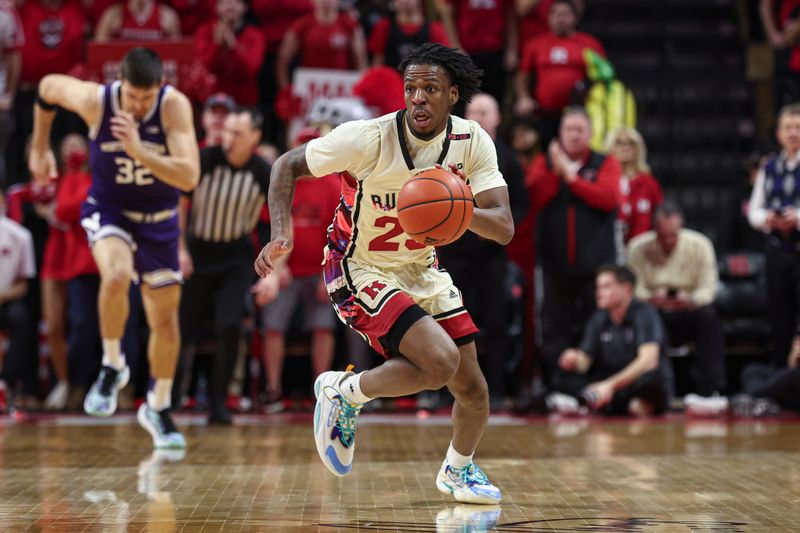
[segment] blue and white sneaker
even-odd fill
[[[349,365],[347,371],[342,372],[332,371],[322,373],[315,381],[314,390],[317,401],[314,416],[314,434],[318,453],[324,465],[336,476],[345,476],[351,472],[355,443],[356,422],[362,406],[348,402],[340,392],[339,387],[342,381],[353,374]]]
[[[466,504],[444,509],[437,514],[436,519],[436,529],[437,533],[453,532],[464,533],[472,533],[487,532],[495,528],[499,519],[501,514],[501,510],[500,506],[474,505]]]
[[[84,400],[84,410],[86,414],[99,417],[107,417],[113,415],[117,408],[117,402],[118,392],[127,385],[130,377],[129,367],[126,365],[123,370],[119,371],[109,366],[102,367],[97,379],[90,388]]]
[[[489,481],[487,477],[479,467],[473,463],[461,469],[450,466],[445,459],[437,476],[436,485],[440,492],[453,495],[457,501],[472,504],[498,504],[502,498],[500,490]]]
[[[177,429],[171,417],[169,408],[160,411],[152,410],[145,401],[140,407],[137,413],[137,419],[140,425],[151,435],[155,448],[160,449],[182,449],[187,447],[184,436]]]

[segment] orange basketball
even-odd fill
[[[469,187],[457,176],[443,169],[437,168],[424,171],[409,179],[402,188],[397,199],[398,217],[403,230],[417,242],[430,246],[441,246],[457,240],[465,232],[471,221],[473,210],[473,198]]]

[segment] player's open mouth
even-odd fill
[[[417,112],[413,114],[413,120],[416,127],[422,128],[427,127],[430,123],[431,120],[429,114],[421,112]]]

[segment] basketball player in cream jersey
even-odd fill
[[[477,202],[469,230],[505,245],[514,234],[506,185],[498,169],[493,142],[477,123],[449,115],[459,98],[467,101],[478,89],[481,73],[466,55],[437,44],[425,44],[411,53],[402,65],[406,109],[376,119],[344,123],[327,135],[287,152],[273,165],[269,195],[273,237],[256,260],[255,269],[263,278],[274,271],[277,260],[291,250],[290,210],[296,178],[306,175],[322,176],[335,172],[343,172],[342,197],[330,229],[325,254],[324,279],[338,317],[388,359],[380,367],[357,374],[350,372],[323,372],[315,382],[316,407],[314,425],[317,448],[322,461],[334,475],[343,476],[351,471],[355,440],[356,420],[362,405],[374,398],[403,396],[447,386],[455,398],[452,441],[436,480],[438,489],[464,503],[497,504],[502,494],[471,459],[488,421],[489,401],[487,385],[479,367],[473,335],[478,331],[449,275],[438,267],[434,248],[419,244],[403,232],[396,214],[397,195],[406,181],[417,172],[441,164],[467,181]]]

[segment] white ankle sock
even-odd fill
[[[451,441],[450,445],[448,449],[446,458],[447,462],[451,467],[459,469],[463,468],[467,466],[473,462],[473,457],[474,453],[468,456],[465,456],[458,453],[454,448]]]
[[[360,380],[364,372],[362,372],[348,377],[340,384],[340,391],[345,398],[351,403],[358,404],[363,404],[373,399],[363,394],[360,387]]]
[[[156,411],[161,411],[167,408],[171,407],[171,394],[173,379],[156,379],[154,384],[151,388],[147,395],[147,403],[149,407]]]
[[[123,370],[125,366],[125,359],[123,354],[121,354],[120,339],[102,339],[103,353],[102,365],[111,367],[119,371]]]

